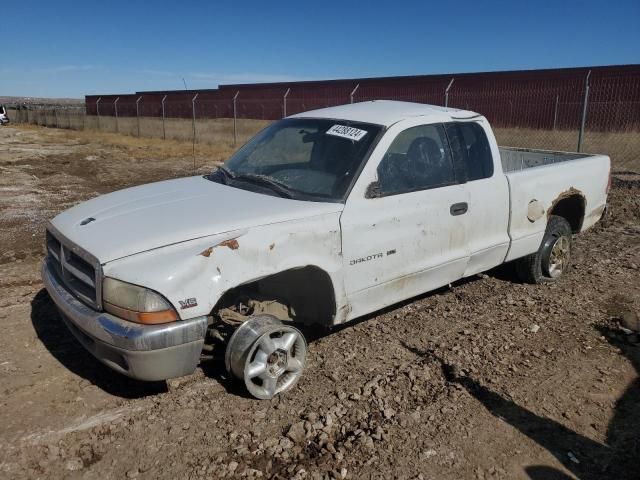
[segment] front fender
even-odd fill
[[[342,275],[341,239],[339,225],[339,213],[334,213],[298,220],[278,223],[205,237],[152,250],[116,260],[103,265],[103,271],[106,276],[149,288],[161,294],[171,302],[183,320],[210,313],[222,295],[230,289],[289,269],[313,265],[325,271],[331,277],[338,309],[344,300]]]

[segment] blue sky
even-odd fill
[[[183,77],[189,88],[215,88],[217,84],[461,72],[640,63],[640,1],[545,1],[527,2],[465,1],[440,2],[418,1],[281,2],[147,1],[25,1],[3,1],[0,52],[0,96],[78,97],[94,93],[126,93],[138,90],[183,89]]]

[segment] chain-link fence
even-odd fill
[[[332,90],[330,94],[314,96],[304,92],[297,93],[289,88],[274,98],[253,98],[239,90],[227,99],[214,98],[207,92],[185,92],[178,95],[148,94],[118,97],[98,97],[87,116],[85,109],[64,107],[9,108],[9,115],[13,122],[73,129],[90,129],[136,136],[189,141],[196,143],[217,143],[242,144],[275,119],[304,111],[343,104],[384,98],[444,105],[479,112],[488,118],[501,145],[541,149],[610,154],[616,169],[640,169],[640,75],[612,75],[591,78],[590,73],[561,82],[552,79],[547,81],[525,79],[505,84],[471,82],[467,77],[443,79],[419,88],[406,89],[395,87],[383,90],[366,85]]]

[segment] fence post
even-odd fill
[[[136,108],[137,128],[137,136],[140,137],[140,127],[139,108],[139,103],[142,98],[142,96],[140,96],[136,101]]]
[[[283,117],[284,119],[287,115],[287,98],[289,94],[291,89],[289,88],[288,88],[283,97]]]
[[[354,103],[354,96],[359,87],[359,85],[358,83],[352,91],[351,90],[350,97],[350,102],[351,104]]]
[[[239,91],[237,91],[233,98],[233,111],[234,119],[233,123],[234,139],[234,147],[237,143],[237,98],[239,94]]]
[[[509,119],[508,123],[509,127],[513,127],[514,122],[513,121],[513,103],[510,99],[509,101],[510,111],[509,115]]]
[[[163,136],[163,140],[166,140],[165,120],[165,101],[167,97],[165,94],[161,102],[162,110],[162,124]]]
[[[98,132],[100,129],[100,123],[99,104],[100,100],[101,102],[101,98],[100,96],[96,102],[97,121],[97,126]]]
[[[588,106],[589,86],[589,80],[591,73],[590,69],[585,80],[585,91],[583,105],[582,113],[580,130],[579,132],[577,152],[581,152],[584,134],[585,125],[587,113]]]
[[[448,108],[449,92],[454,82],[455,78],[451,78],[451,79],[448,85],[445,90],[445,108]]]
[[[559,101],[559,96],[557,93],[556,98],[554,114],[553,126],[553,130],[556,130],[557,122],[558,109]]]
[[[117,97],[114,102],[115,123],[115,129],[116,133],[119,133],[119,124],[118,115],[117,104],[119,100],[119,97]]]
[[[54,110],[54,114],[55,124],[56,128],[59,128],[58,119],[58,111],[56,107]]]
[[[197,94],[192,98],[192,123],[193,137],[192,135],[194,147],[195,150],[196,134],[196,130],[195,121],[196,117],[195,112],[195,103],[199,93],[195,93]]]

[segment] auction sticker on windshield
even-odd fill
[[[356,141],[360,141],[367,133],[367,131],[343,125],[333,125],[325,134],[341,137]]]

